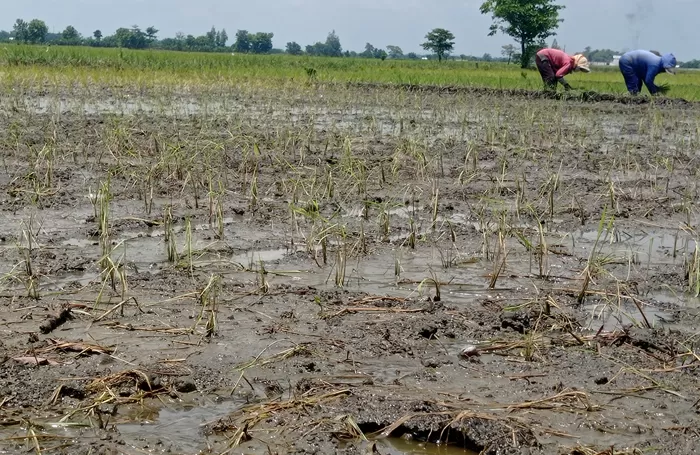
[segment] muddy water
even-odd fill
[[[225,401],[215,402],[204,398],[194,399],[185,404],[173,404],[168,406],[150,409],[146,408],[134,409],[132,415],[124,415],[124,419],[133,418],[134,423],[115,423],[116,428],[126,446],[135,447],[142,446],[144,442],[159,446],[174,447],[181,453],[193,454],[201,452],[211,446],[204,434],[206,426],[220,419],[237,410],[243,403],[232,401]]]
[[[398,438],[386,438],[388,439],[376,440],[380,453],[391,455],[417,455],[421,454],[436,455],[474,455],[477,453],[470,451],[446,445],[431,444],[412,441],[408,441]]]
[[[221,453],[247,418],[254,438],[234,450],[242,453],[335,452],[343,415],[369,428],[384,427],[416,413],[425,420],[413,423],[415,434],[437,434],[460,411],[476,416],[463,424],[475,447],[501,446],[534,453],[576,453],[574,446],[654,448],[672,446],[674,455],[695,453],[697,418],[697,299],[688,296],[685,270],[696,241],[682,223],[698,224],[693,200],[694,150],[688,114],[670,109],[653,113],[632,107],[518,100],[367,93],[339,93],[306,88],[282,103],[275,92],[261,98],[198,96],[156,99],[126,90],[109,100],[45,96],[26,100],[0,130],[9,160],[2,175],[1,272],[5,276],[0,311],[0,411],[3,419],[17,415],[38,420],[47,402],[53,421],[97,399],[101,393],[87,388],[92,380],[135,370],[165,386],[156,398],[120,406],[110,420],[116,432],[64,429],[78,447],[88,431],[100,436],[105,453],[196,453],[212,445]],[[229,184],[224,199],[223,239],[211,226],[207,207],[194,207],[190,180],[182,181],[161,152],[181,149],[198,158],[186,170],[195,175],[211,171]],[[127,273],[126,304],[95,266],[102,254],[89,195],[108,177],[113,181],[111,256]],[[319,215],[345,227],[346,239],[330,238],[327,264],[317,240],[305,243],[320,227],[305,219],[292,227],[289,202],[295,198],[322,199]],[[55,193],[42,193],[42,204],[25,196],[36,189],[26,155],[58,140]],[[546,222],[546,277],[539,277],[538,257],[511,234],[518,232],[537,245],[540,236],[530,212],[544,215],[548,205],[543,189],[553,173],[561,173],[554,218]],[[42,300],[26,299],[21,225],[35,216],[33,263]],[[452,447],[391,438],[377,441],[379,453],[468,453]],[[157,169],[153,212],[147,213],[132,176],[119,173],[141,166]],[[254,143],[260,146],[258,207],[250,214],[250,176],[240,157]],[[117,349],[109,355],[44,350],[51,339],[97,343]],[[160,217],[166,205],[173,207],[179,261],[169,264]],[[590,252],[605,259],[583,306],[576,299]],[[616,200],[614,229],[598,238],[598,221],[608,209],[607,182],[614,181]],[[44,335],[38,326],[64,304],[73,304],[75,318]],[[215,311],[198,300],[212,275],[223,276]],[[374,205],[364,221],[364,197],[385,205],[391,222],[388,237],[383,234]],[[492,290],[498,230],[504,228],[507,259]],[[121,398],[139,397],[144,386],[131,382],[110,385],[110,393]],[[348,252],[342,288],[336,285],[337,250],[344,240]],[[225,151],[206,170],[197,165],[212,144]],[[359,170],[368,172],[366,194],[360,199],[353,180]],[[234,427],[209,437],[204,428],[220,419]],[[324,174],[334,176],[335,197],[320,194]],[[281,189],[291,178],[304,181],[294,197]],[[437,187],[440,199],[434,227],[431,196]],[[96,415],[81,411],[70,422],[83,424]],[[25,365],[34,355],[52,360],[50,365]],[[186,246],[185,219],[192,219],[193,241]],[[652,116],[669,117],[652,128],[641,128]],[[3,426],[1,436],[17,436],[26,430]],[[415,222],[416,248],[408,247],[411,221]],[[514,203],[522,186],[529,210]],[[57,384],[71,385],[66,393],[52,400]],[[462,357],[464,347],[474,347],[479,355]],[[56,137],[46,137],[47,125],[57,126]],[[545,299],[553,306],[546,315],[540,309]],[[361,452],[360,445],[349,444],[348,454]],[[199,392],[179,393],[183,383]],[[659,162],[677,166],[671,175]],[[498,226],[505,212],[508,226]]]

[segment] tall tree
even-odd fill
[[[45,39],[48,32],[48,28],[46,24],[43,20],[33,19],[28,23],[27,28],[28,41],[32,43],[43,43]]]
[[[361,53],[360,54],[361,57],[368,58],[374,58],[376,50],[376,48],[370,43],[366,43],[365,48],[365,50]]]
[[[102,31],[98,29],[93,32],[93,36],[96,42],[100,42],[103,36]]]
[[[440,61],[453,50],[455,37],[450,31],[440,28],[435,28],[425,36],[426,42],[422,44],[423,49],[434,52],[438,56],[438,60]]]
[[[333,57],[342,57],[343,53],[341,44],[339,38],[334,30],[328,34],[325,44],[325,55]]]
[[[218,35],[216,30],[214,26],[212,26],[211,30],[205,35],[209,44],[211,47],[215,47],[217,43],[217,37]]]
[[[61,33],[61,38],[64,44],[79,44],[81,38],[80,34],[72,25],[68,25]]]
[[[507,58],[507,63],[510,64],[513,57],[515,53],[515,46],[511,44],[509,44],[502,46],[502,48],[501,55],[505,58]]]
[[[236,40],[233,45],[234,52],[245,53],[250,52],[251,48],[251,44],[250,35],[247,30],[238,30],[236,33]]]
[[[228,36],[226,31],[227,30],[223,29],[221,31],[217,32],[216,41],[216,43],[215,43],[217,47],[225,47],[228,40]]]
[[[13,27],[13,34],[16,41],[21,42],[28,42],[29,40],[28,23],[22,19],[17,19]]]
[[[131,29],[125,28],[121,28],[117,29],[114,36],[114,40],[117,46],[133,49],[142,49],[147,47],[148,43],[145,33],[141,31],[138,26],[134,25]]]
[[[260,32],[250,35],[250,49],[253,53],[258,54],[263,54],[268,53],[272,50],[273,46],[272,39],[274,35],[273,33]]]
[[[398,46],[392,45],[388,45],[387,48],[388,52],[388,56],[392,59],[400,59],[404,57],[404,55],[402,49]]]
[[[156,36],[159,30],[158,30],[153,26],[148,26],[145,31],[145,35],[148,41],[152,42],[156,40]]]
[[[493,36],[500,31],[512,37],[521,44],[521,67],[526,68],[530,61],[535,47],[548,37],[555,35],[555,31],[563,20],[559,18],[559,11],[565,7],[557,4],[552,0],[486,0],[480,7],[481,14],[492,14],[493,23],[490,28],[489,36]]]
[[[288,42],[286,45],[286,53],[287,53],[291,55],[301,55],[302,53],[302,49],[301,47],[298,43],[294,42]]]

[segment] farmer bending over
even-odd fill
[[[578,54],[571,56],[564,52],[557,49],[546,48],[537,52],[536,57],[536,64],[545,85],[545,89],[556,90],[557,82],[561,83],[567,91],[572,88],[563,77],[575,71],[590,72],[589,63],[585,56]]]
[[[636,50],[625,53],[619,60],[619,66],[630,94],[635,95],[641,93],[643,83],[652,95],[660,93],[665,93],[668,89],[666,85],[659,86],[655,85],[654,80],[657,75],[666,72],[674,75],[677,62],[675,56],[670,53],[661,56],[657,53],[645,50]]]

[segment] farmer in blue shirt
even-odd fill
[[[671,74],[675,74],[675,69],[677,62],[675,56],[669,53],[662,56],[650,51],[644,50],[636,50],[625,53],[619,60],[619,66],[624,78],[628,90],[633,96],[641,93],[643,83],[652,95],[659,93],[665,93],[668,89],[667,85],[659,86],[654,84],[654,80],[657,75],[665,71]]]

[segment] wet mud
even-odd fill
[[[46,93],[6,91],[0,103],[0,258],[0,451],[7,453],[80,454],[203,453],[488,454],[697,454],[700,353],[697,338],[700,269],[697,194],[700,109],[681,101],[651,103],[594,97],[577,99],[470,90],[303,84],[273,91],[254,86],[154,94],[123,86],[98,97],[74,87]]]

